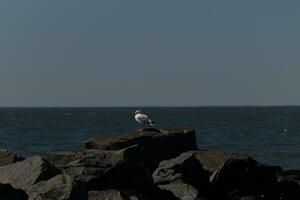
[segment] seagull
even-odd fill
[[[134,117],[136,121],[143,125],[148,124],[146,125],[154,126],[154,122],[147,116],[148,115],[142,114],[141,110],[136,110],[134,113]]]

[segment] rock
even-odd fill
[[[87,192],[78,185],[76,183],[73,178],[67,175],[64,175],[60,174],[50,179],[45,181],[41,181],[34,185],[26,191],[29,195],[29,200],[53,200],[51,199],[60,200],[80,200],[87,199]]]
[[[166,190],[171,191],[178,199],[183,200],[194,200],[199,199],[199,191],[194,187],[181,181],[177,181],[166,185],[159,185],[160,188]]]
[[[227,160],[230,158],[234,158],[241,157],[235,154],[228,154],[223,152],[206,150],[197,150],[195,151],[189,151],[184,153],[187,154],[194,154],[194,155],[202,165],[204,169],[210,173],[211,174],[220,166]]]
[[[110,138],[102,137],[93,138],[86,142],[86,148],[89,149],[114,150],[118,150],[137,144],[144,149],[144,158],[143,162],[153,171],[158,165],[160,161],[173,158],[177,156],[183,152],[197,149],[195,131],[188,129],[163,129],[157,130],[145,129],[147,130],[138,131],[124,135],[119,136]]]
[[[0,199],[3,200],[27,200],[28,198],[27,194],[22,190],[13,188],[10,184],[1,184],[0,182]]]
[[[285,171],[281,170],[283,171],[278,171],[277,176],[278,182],[287,181],[292,181],[299,182],[300,184],[300,170],[287,170]]]
[[[51,152],[48,156],[47,161],[53,165],[58,168],[62,168],[63,169],[67,167],[72,163],[82,163],[91,165],[100,166],[104,168],[107,168],[115,165],[119,162],[125,160],[129,160],[136,161],[141,160],[142,154],[143,152],[141,147],[137,145],[133,145],[126,148],[120,150],[112,151],[96,150],[94,149],[82,151],[80,152],[62,151]]]
[[[152,200],[153,198],[146,197],[145,195],[131,191],[121,191],[113,189],[109,189],[111,190],[97,191],[91,191],[87,194],[89,194],[89,196],[88,200]],[[167,199],[165,200],[173,199],[165,196],[161,196],[154,199]]]
[[[49,155],[47,159],[51,164],[60,169],[77,180],[81,180],[83,182],[87,182],[91,179],[95,178],[101,175],[111,168],[117,165],[117,164],[126,160],[136,161],[141,159],[142,155],[141,149],[138,145],[134,145],[127,148],[121,150],[115,151],[88,150],[81,152],[70,152],[66,151],[54,152]]]
[[[155,195],[155,199],[158,195],[163,196],[167,196],[167,200],[170,196],[174,196],[171,193],[162,191],[154,184],[150,171],[137,161],[143,156],[140,151],[141,149],[137,144],[124,149],[113,151],[92,150],[88,150],[81,152],[69,152],[63,151],[51,153],[47,158],[49,162],[70,176],[74,178],[74,180],[78,181],[89,191],[101,191],[114,189],[131,191],[132,190],[151,196]]]
[[[278,191],[280,191],[280,195],[281,199],[286,200],[296,200],[300,199],[300,170],[289,170],[285,171],[281,171],[277,173],[278,181]]]
[[[18,161],[24,160],[23,158],[18,156],[19,155],[13,154],[15,153],[7,152],[9,151],[5,149],[1,149],[0,152],[0,166],[1,166],[14,163]]]
[[[150,173],[143,165],[139,164],[130,161],[124,160],[126,161],[121,162],[107,170],[103,173],[96,177],[92,179],[88,182],[87,187],[90,190],[104,190],[112,188],[117,189],[129,189],[127,190],[133,189],[144,190],[152,186],[153,180]]]
[[[126,195],[124,199],[124,194],[121,194],[121,192],[117,190],[106,190],[104,191],[90,191],[88,194],[88,200],[126,200],[130,198]]]
[[[138,199],[165,199],[176,200],[175,196],[171,193],[167,191],[163,191],[154,184],[152,177],[150,173],[147,168],[145,168],[142,164],[138,164],[127,160],[118,164],[107,171],[102,175],[95,179],[91,180],[87,183],[86,187],[90,191],[99,191],[103,190],[116,189],[120,191],[126,191],[127,196],[134,199],[134,195]]]
[[[225,198],[234,199],[238,196],[254,196],[252,197],[260,196],[264,196],[265,198],[276,199],[278,196],[276,189],[276,172],[282,169],[278,167],[266,166],[261,164],[254,160],[250,157],[242,157],[240,158],[230,158],[225,161],[213,174],[210,178],[214,189],[219,196],[220,199]]]
[[[26,159],[26,160],[7,165],[1,166],[0,169],[0,183],[7,183],[11,184],[14,188],[26,190],[27,189],[40,181],[46,180],[51,178],[60,172],[57,169],[53,167],[46,161],[41,157],[39,156],[34,156],[32,157]]]
[[[210,192],[210,188],[209,177],[208,172],[204,170],[200,162],[196,158],[194,154],[181,154],[181,155],[173,159],[161,162],[158,167],[153,174],[154,182],[162,189],[168,190],[172,192],[177,198],[186,200],[190,199],[193,200],[202,197],[208,196]]]

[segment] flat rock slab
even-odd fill
[[[89,149],[112,150],[118,150],[134,145],[138,145],[144,149],[144,159],[143,161],[151,170],[156,168],[160,161],[173,158],[177,156],[183,152],[197,149],[196,139],[195,135],[195,131],[190,129],[161,129],[157,130],[147,129],[142,130],[131,133],[114,137],[99,137],[93,138],[86,142],[86,148]]]

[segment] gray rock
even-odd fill
[[[128,190],[133,189],[142,190],[146,190],[153,185],[153,180],[150,173],[143,165],[132,162],[127,160],[117,164],[96,177],[96,176],[87,183],[87,188],[90,190],[105,190],[110,188]]]
[[[13,188],[10,184],[1,184],[0,182],[0,199],[3,200],[27,200],[28,198],[27,194],[22,190]]]
[[[26,191],[29,195],[29,200],[79,200],[86,199],[87,197],[87,192],[81,189],[76,183],[73,178],[67,175],[64,175],[60,174],[46,181],[41,181],[34,185]]]
[[[202,165],[204,169],[210,173],[211,174],[221,166],[224,162],[230,158],[242,157],[235,154],[228,154],[223,152],[206,150],[195,150],[197,151],[193,151],[185,152],[185,154],[194,154],[194,155]]]
[[[194,154],[181,154],[181,155],[173,159],[161,162],[158,167],[153,174],[154,182],[162,189],[168,190],[172,192],[177,198],[187,200],[192,200],[207,196],[209,195],[210,189],[209,176],[207,171],[203,169],[202,165],[196,158]]]
[[[58,174],[59,172],[56,168],[52,167],[49,163],[39,156],[35,156],[31,157],[26,159],[26,160],[7,165],[1,166],[0,169],[0,183],[7,183],[11,184],[14,188],[26,190],[33,185],[41,181],[49,179]]]
[[[14,163],[18,161],[24,160],[23,158],[13,153],[12,153],[5,149],[0,149],[0,166],[1,166]]]
[[[153,198],[146,197],[146,196],[142,194],[138,194],[134,192],[130,191],[120,191],[112,189],[108,190],[100,191],[91,191],[87,194],[89,194],[88,200],[152,200]],[[165,200],[170,199],[168,198],[164,198]],[[157,199],[161,199],[159,198],[154,198]]]
[[[119,162],[125,160],[129,160],[136,161],[141,159],[142,155],[142,148],[137,145],[133,145],[123,149],[114,151],[110,150],[100,150],[92,149],[79,152],[64,151],[60,151],[52,152],[48,155],[47,160],[53,165],[58,168],[65,168],[75,163],[83,163],[91,165],[100,166],[104,168],[107,168],[115,165]]]
[[[62,151],[50,153],[47,159],[51,164],[60,169],[77,180],[81,180],[82,182],[86,182],[103,174],[108,170],[115,166],[119,163],[127,160],[134,161],[134,162],[138,160],[142,157],[141,149],[138,145],[134,145],[127,148],[121,150],[113,151],[88,150],[81,152],[74,152]]]
[[[88,200],[127,200],[130,198],[127,196],[126,195],[124,199],[124,194],[121,194],[121,192],[117,190],[107,190],[103,191],[92,191],[88,192]]]
[[[159,185],[160,188],[166,190],[171,191],[178,199],[183,200],[195,200],[200,198],[199,195],[199,191],[193,186],[185,183],[181,181],[174,181],[169,184],[163,185]]]
[[[276,189],[277,180],[276,175],[277,170],[278,171],[282,169],[278,167],[268,166],[259,163],[250,157],[242,157],[238,158],[230,158],[225,161],[213,174],[210,178],[213,187],[215,191],[217,191],[218,195],[222,195],[218,198],[227,198],[231,196],[263,196],[270,199],[277,198],[278,196]]]
[[[144,149],[144,157],[143,162],[153,171],[158,165],[160,161],[173,158],[186,151],[193,150],[197,149],[195,133],[193,130],[187,129],[162,129],[158,130],[148,129],[144,129],[144,130],[131,133],[124,135],[113,137],[101,137],[93,138],[86,142],[86,148],[89,149],[114,150],[118,150],[137,144]]]
[[[116,189],[120,191],[127,191],[124,196],[125,197],[126,195],[130,197],[130,199],[170,199],[168,200],[176,199],[172,193],[167,191],[163,191],[158,187],[154,183],[152,177],[150,173],[147,168],[146,168],[141,164],[134,163],[128,160],[118,164],[105,172],[104,174],[95,179],[90,180],[85,187],[90,191],[99,191],[112,189]]]

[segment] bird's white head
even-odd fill
[[[141,114],[142,113],[141,110],[137,110],[133,113],[136,115],[137,114]]]

